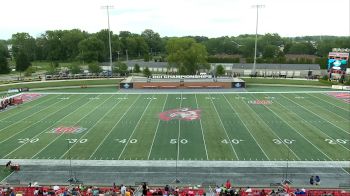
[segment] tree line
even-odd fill
[[[254,51],[255,35],[224,36],[216,38],[210,38],[203,36],[169,37],[162,37],[156,32],[150,29],[146,29],[141,34],[137,34],[126,31],[122,31],[117,34],[111,32],[112,59],[114,61],[139,58],[146,60],[168,61],[170,65],[178,68],[181,73],[186,73],[193,74],[199,69],[207,66],[207,62],[228,63],[240,62],[241,57],[248,63],[253,61]],[[14,59],[16,62],[16,70],[21,71],[26,70],[32,61],[50,61],[54,65],[60,62],[68,62],[77,61],[85,63],[98,62],[105,62],[109,61],[109,57],[108,30],[104,29],[95,33],[90,33],[77,29],[70,30],[57,30],[47,31],[38,37],[33,37],[28,33],[22,32],[13,34],[10,40],[0,40],[0,73],[9,73],[8,59]],[[275,33],[273,34],[258,35],[257,63],[316,63],[325,64],[328,53],[333,48],[350,48],[350,37],[322,36],[310,36],[291,38],[284,38]],[[316,55],[318,58],[314,60],[302,59],[303,58],[291,60],[285,57],[289,54],[304,55]],[[7,45],[11,45],[9,50]]]

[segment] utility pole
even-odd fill
[[[108,28],[109,44],[109,54],[110,58],[109,59],[109,63],[111,71],[112,76],[113,74],[112,59],[111,41],[111,37],[110,24],[109,13],[109,9],[112,9],[113,7],[114,6],[107,5],[106,6],[102,6],[102,9],[106,9],[107,10],[108,24]]]
[[[253,68],[253,73],[251,74],[255,75],[256,71],[256,62],[257,48],[257,44],[258,28],[258,22],[259,16],[258,18],[259,8],[264,8],[265,6],[266,5],[262,5],[256,4],[258,5],[253,5],[253,8],[256,8],[257,13],[256,16],[256,28],[255,43],[254,61]]]

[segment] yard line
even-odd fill
[[[276,115],[274,116],[276,116],[288,125],[288,126],[302,137],[313,146],[320,152],[328,158],[329,160],[333,161],[333,159],[331,158],[315,145],[302,134],[298,131],[286,121],[277,114],[270,108],[265,105],[264,106],[273,113]],[[284,108],[289,111],[288,109],[283,106],[283,105],[276,101],[273,103],[276,103],[280,105]]]
[[[98,123],[99,122],[111,111],[111,109],[103,115],[98,121],[94,123],[95,124],[78,139],[81,139],[82,138],[90,132]],[[93,109],[95,110],[90,111],[86,116],[85,114],[84,118],[89,114],[90,114],[95,111],[98,107],[102,105],[114,96],[112,95],[100,104]],[[61,159],[77,144],[79,143],[77,142],[74,143],[74,144],[70,146],[70,147],[64,154],[60,156],[60,160]],[[93,100],[97,100],[95,99],[90,99]],[[113,106],[112,108],[114,108]]]
[[[24,143],[19,146],[15,149],[13,150],[9,153],[2,158],[4,158],[9,155],[11,154],[23,146],[29,142],[25,143]],[[50,128],[54,126],[55,125],[50,126],[49,128],[43,129],[45,130],[39,133],[30,139],[32,139],[38,137],[40,135]],[[73,102],[70,104],[69,104],[61,109],[57,111],[58,112],[68,107],[72,104],[76,102],[75,101]],[[54,115],[56,112],[54,113],[53,114],[48,116],[48,117]],[[23,131],[26,130],[25,128]],[[64,119],[66,117],[65,115]],[[77,101],[79,101],[78,99]]]
[[[137,101],[140,97],[140,94],[136,100],[135,98],[135,101],[131,104],[127,110],[120,118],[116,123],[110,130],[109,132],[100,143],[95,150],[90,156],[88,159],[91,159],[92,157],[97,151],[100,147],[105,141],[112,132],[113,130],[119,123],[128,112],[131,108]]]
[[[213,100],[210,94],[208,94],[210,98],[212,105],[213,105],[218,117],[219,117],[220,122],[222,126],[229,141],[231,140],[224,125],[220,116],[218,112],[214,103],[213,104]],[[232,142],[230,142],[231,147],[237,159],[240,160],[238,157],[238,156],[233,146]]]
[[[21,122],[24,122],[25,120],[26,119],[33,116],[34,115],[40,112],[45,109],[46,109],[51,106],[53,105],[48,105],[47,107],[41,108],[43,109],[36,111],[38,112],[35,112],[19,121],[18,121],[15,123],[9,125],[1,129],[0,128],[0,132],[13,125],[17,124]],[[44,102],[48,101],[54,98],[56,98],[54,97],[45,101]],[[58,103],[62,101],[64,100],[62,100],[60,101],[59,101],[55,103],[54,104]],[[55,96],[57,97],[59,96]],[[5,119],[7,119],[6,117]],[[0,143],[2,143],[1,141]]]
[[[38,105],[40,105],[55,98],[59,96],[60,95],[56,96],[55,96],[44,101],[40,102],[39,102],[36,104],[31,106],[26,109],[20,111],[20,113],[24,111],[26,111],[35,107]],[[15,113],[15,114],[8,116],[7,117],[0,120],[1,121],[5,121],[3,120],[8,119],[16,115],[18,115],[18,113]],[[27,101],[29,102],[26,102],[20,105],[20,106],[24,106],[23,105],[31,103],[31,101]],[[38,100],[40,98],[39,96]]]
[[[152,142],[151,146],[148,156],[147,160],[148,159],[149,160],[153,147],[154,143],[156,137],[160,122],[160,118],[158,121],[158,122],[154,136]],[[164,109],[168,98],[168,94],[167,94],[163,107],[162,111],[164,112]]]
[[[140,122],[143,116],[147,110],[148,106],[149,106],[153,99],[151,99],[150,100],[147,105],[141,116],[136,125],[129,138],[128,139],[128,140],[125,145],[120,154],[118,158],[118,161],[121,157],[121,156],[126,148],[132,137]],[[153,98],[153,94],[152,97]]]
[[[333,103],[322,99],[309,93],[307,93],[307,94],[320,100],[334,106],[335,107],[336,107],[343,110],[347,112],[350,112],[350,110],[347,110],[334,104]],[[333,98],[332,97],[328,95],[329,98]],[[326,94],[325,96],[327,96]]]
[[[223,95],[230,106],[233,112],[234,112],[238,115],[237,116],[240,120],[251,136],[259,147],[268,160],[270,161],[270,159],[267,155],[263,149],[260,145],[258,141],[256,140],[254,136],[244,122],[239,115],[234,109],[232,105],[224,94]]]
[[[178,127],[179,132],[178,130],[177,146],[177,156],[176,160],[179,160],[180,146],[179,147],[180,141],[181,125],[181,121],[179,118],[178,123],[179,126]],[[182,108],[182,92],[180,95],[180,108]]]
[[[2,141],[0,143],[1,145],[4,141],[5,142],[19,134],[25,131],[26,130],[28,129],[26,128],[22,130],[9,137]],[[39,111],[34,113],[33,115],[38,113],[45,109],[47,109],[47,108],[52,106],[51,104],[50,106],[46,106],[48,107],[41,109],[43,110],[39,110]],[[36,124],[40,122],[42,122],[43,118],[42,120],[40,120],[30,125],[31,126]],[[56,112],[52,114],[47,116],[43,119],[45,119],[55,114]],[[61,100],[53,104],[54,105],[59,103],[64,100]],[[22,121],[18,121],[17,123],[11,124],[13,125],[18,123]]]
[[[345,130],[344,130],[331,122],[326,119],[323,118],[319,115],[310,110],[309,110],[303,106],[299,104],[296,102],[295,102],[289,98],[281,94],[281,96],[282,96],[296,104],[301,107],[313,114],[317,116],[323,120],[326,121],[339,129],[344,132],[348,134],[350,134],[350,132],[348,132]]]
[[[319,131],[324,135],[333,140],[335,140],[335,139],[322,131],[313,125],[308,122],[309,121],[304,121],[304,122],[309,124],[309,125],[313,127],[317,130]],[[348,151],[350,151],[350,149],[343,145],[344,144],[339,143],[339,145],[340,145],[345,149]],[[294,112],[292,113],[294,113],[298,116],[303,119],[304,118],[300,117],[300,115]],[[298,105],[300,105],[294,102],[290,99],[289,100]],[[307,109],[303,107],[305,110],[310,111],[308,110]],[[289,99],[286,97],[285,97],[285,98]],[[301,104],[300,106],[302,107]],[[283,96],[282,94],[281,96]]]
[[[208,155],[206,143],[204,133],[202,124],[201,119],[200,117],[199,119],[200,125],[202,133],[203,143],[204,141],[204,146],[206,154],[207,160],[209,160],[209,156]],[[195,93],[195,97],[197,108],[197,110],[199,106],[198,105],[196,94]]]
[[[262,123],[266,125],[271,132],[281,141],[283,141],[270,126],[266,124],[266,123],[255,110],[252,109],[251,106],[250,106],[245,102],[244,101],[245,105],[247,105],[250,109],[250,110],[254,112],[258,118],[262,121]],[[298,157],[300,156],[297,156],[293,150],[289,148],[289,146],[283,142],[283,145],[289,149],[295,156],[297,158],[300,160],[302,160]],[[251,96],[255,97],[254,95]]]
[[[31,159],[32,159],[43,151],[49,146],[53,143],[58,139],[64,135],[64,133],[62,133],[43,148],[41,150],[31,157]],[[77,108],[69,114],[65,116],[65,117],[58,121],[59,122],[61,121],[71,114],[75,111],[81,108],[85,105],[91,102],[92,101],[93,101],[91,98],[90,100],[81,106]],[[76,121],[75,125],[83,119],[93,111],[95,110],[92,110],[81,118],[80,119],[79,121]],[[107,101],[109,99],[108,97]],[[119,103],[118,101],[117,105]],[[96,108],[99,106],[95,107]]]
[[[335,116],[339,116],[337,117],[344,119],[346,121],[350,122],[350,120],[345,118],[342,116],[330,110],[328,110],[318,105],[317,105],[311,101],[307,100],[309,102],[317,107],[318,107],[322,110],[327,110],[327,112],[331,113]],[[315,97],[314,95],[313,97]],[[335,107],[337,107],[336,105]]]

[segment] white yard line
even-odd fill
[[[324,111],[326,110],[328,113],[332,113],[334,115],[332,116],[337,116],[339,118],[343,119],[345,122],[350,123],[350,119],[345,118],[342,116],[330,110],[327,110],[327,109],[317,105],[311,101],[307,100],[305,101],[307,101],[313,105],[314,105]],[[338,107],[332,104],[330,104],[336,107]],[[350,112],[348,111],[346,112],[349,112],[349,116],[350,114]],[[314,96],[310,95],[313,97],[316,97]]]
[[[36,107],[37,106],[42,104],[55,98],[59,96],[60,95],[53,97],[41,102],[38,102],[38,103],[28,107],[29,108],[27,108],[23,110],[20,111],[23,112]],[[16,107],[20,107],[18,108],[22,107],[24,105],[26,105],[32,102],[33,101],[34,101],[33,99],[32,101],[28,101],[21,104]],[[8,116],[5,118],[1,119],[1,121],[8,119],[18,114],[19,113],[14,113],[16,114],[13,114],[9,116]],[[40,97],[36,99],[34,100],[36,100],[40,98],[42,97]],[[19,95],[23,94],[21,93],[19,94],[17,95]],[[33,115],[32,113],[30,116]]]
[[[324,132],[322,131],[318,128],[311,124],[307,121],[303,121],[308,124],[310,125],[308,126],[311,126],[315,128],[316,131],[317,129],[320,133],[333,140],[335,140],[335,139]],[[307,109],[296,103],[290,99],[282,95],[282,96],[286,98],[292,102],[300,106],[306,110],[308,111]],[[340,145],[345,149],[348,151],[350,151],[350,149],[349,149],[340,143],[338,144]],[[303,118],[299,116],[301,115],[294,113],[301,118]]]
[[[268,129],[271,132],[281,141],[283,141],[273,129],[267,124],[266,123],[260,116],[257,112],[250,107],[249,104],[248,104],[244,101],[243,101],[254,114],[256,114],[256,115],[261,121]],[[291,150],[287,144],[283,142],[283,145],[291,152],[292,152],[297,159],[301,160],[292,149]],[[254,95],[253,96],[254,98]]]
[[[43,151],[49,146],[64,135],[65,135],[65,133],[61,133],[61,134],[49,143],[43,148],[41,150],[31,157],[31,159],[32,159]],[[92,99],[88,99],[90,100],[88,101],[84,104],[80,106],[73,111],[71,112],[60,120],[57,122],[61,122],[64,119],[66,118],[73,113],[84,106],[93,101]],[[77,121],[76,120],[74,125],[77,125],[79,121],[80,122],[83,119],[88,115],[91,113],[91,112],[86,114],[81,118],[79,118],[81,119]],[[50,127],[56,126],[54,125]]]
[[[95,122],[93,126],[88,129],[79,139],[83,138],[86,135],[102,120],[103,120],[103,118],[115,107],[112,107],[112,108],[108,110],[109,111],[105,113],[99,120]],[[85,115],[84,118],[88,115],[92,113],[99,107],[109,100],[110,99],[114,97],[112,96],[111,96],[108,98]],[[70,146],[68,150],[62,155],[60,157],[61,160],[75,145],[79,143],[80,142],[75,142],[74,144]],[[95,99],[90,99],[93,100],[97,100]]]
[[[177,147],[176,145],[177,149],[177,152],[176,161],[180,160],[179,159],[180,149],[180,145],[179,147],[180,143],[180,139],[181,127],[181,119],[178,120],[178,126],[179,124],[178,128],[178,132],[177,143]],[[182,108],[182,94],[181,92],[180,99],[180,108]]]
[[[264,105],[267,109],[271,111],[271,112],[285,123],[293,130],[297,133],[313,146],[320,152],[324,155],[330,160],[333,161],[333,159],[331,158],[325,153],[315,145],[302,134],[296,129],[286,121],[277,114],[270,108]],[[288,109],[286,108],[281,104],[276,101],[273,103],[276,103],[280,105],[286,109],[288,112]],[[298,115],[297,117],[299,117]]]
[[[120,159],[123,153],[131,139],[134,133],[138,126],[141,121],[142,118],[146,111],[147,111],[148,107],[152,101],[153,99],[150,99],[150,100],[147,105],[141,116],[133,130],[125,145],[120,154],[118,158],[118,160]],[[153,96],[151,97],[153,98]]]
[[[287,97],[283,95],[282,96],[291,101],[299,106],[303,108],[309,112],[315,115],[325,121],[329,123],[330,124],[331,124],[339,129],[344,132],[348,134],[350,134],[350,132],[349,132],[345,130],[340,127],[339,127],[330,121],[322,117],[314,112],[310,110],[309,110],[303,106],[294,101]]]
[[[208,161],[209,159],[206,143],[204,133],[202,123],[201,118],[199,119],[202,135],[203,141],[206,154],[206,157]],[[197,97],[195,93],[195,97],[197,108],[198,109],[199,109],[198,106],[199,108],[198,104]]]
[[[55,125],[56,124],[52,125],[45,129],[41,132],[32,137],[31,138],[31,139],[36,138],[42,134],[43,133],[44,133],[51,128],[55,126]],[[22,144],[21,145],[6,155],[3,157],[5,157],[11,154],[16,151],[23,146],[29,142],[27,142]],[[72,102],[72,103],[67,105],[56,112],[51,115],[53,115],[58,112],[68,107],[72,104],[76,102]],[[69,116],[69,114],[64,117],[62,118],[64,118],[68,116]],[[78,100],[77,100],[75,101],[80,101]]]
[[[333,103],[326,100],[320,98],[311,94],[307,93],[309,95],[322,101],[327,103],[331,105],[347,112],[350,112],[350,110],[347,110],[341,107],[334,104]],[[341,101],[341,100],[335,97],[333,97],[329,95],[324,95],[326,96],[330,98],[331,98]],[[350,109],[350,105],[348,104],[349,105],[349,109]],[[348,103],[342,102],[346,104]]]
[[[263,153],[270,162],[270,159],[263,149],[260,145],[259,143],[251,132],[250,130],[238,114],[234,109],[232,105],[225,95],[223,95],[230,106],[233,112],[234,112],[238,115],[237,116],[244,126],[249,133],[251,137],[252,137]]]
[[[102,145],[112,132],[113,130],[119,123],[121,121],[131,108],[137,101],[140,97],[140,94],[136,100],[135,98],[135,101],[129,106],[127,110],[120,118],[110,130],[109,132],[100,143],[96,148],[94,152],[89,156],[89,159],[93,158],[92,157]]]
[[[150,150],[148,156],[147,160],[148,159],[149,161],[151,153],[153,148],[154,142],[158,131],[159,125],[161,120],[159,118],[158,122],[154,136],[152,141]],[[164,112],[165,106],[168,98],[168,94],[167,93],[165,101],[163,105],[162,111]]]
[[[9,127],[19,123],[25,121],[25,119],[29,118],[45,109],[53,105],[49,105],[45,107],[40,110],[37,111],[22,119],[21,120],[7,126],[1,129],[0,128],[0,132],[4,130]],[[55,98],[58,97],[57,95],[56,97],[54,97],[40,103],[43,103],[50,100]],[[2,120],[9,118],[9,117],[7,117]],[[57,102],[53,104],[55,104],[59,102],[61,101],[59,101]],[[15,116],[13,115],[11,116],[10,117]],[[17,115],[16,113],[15,115]],[[0,143],[2,143],[1,141]]]
[[[231,141],[231,140],[224,125],[220,116],[218,112],[211,96],[212,95],[209,95],[212,105],[213,105],[217,115],[224,130],[227,138],[229,140],[227,141]],[[239,160],[240,160],[233,146],[232,142],[230,142],[231,147],[238,161]]]
[[[5,142],[19,134],[27,130],[28,128],[28,127],[20,131],[15,133],[16,134],[9,136],[11,137],[8,137],[4,140],[0,142],[0,144],[4,143]],[[61,100],[57,102],[52,105],[50,105],[34,113],[33,115],[38,113],[42,111],[59,103],[65,100]],[[55,114],[57,112],[53,113],[52,114],[45,117],[44,119],[37,121],[29,126],[29,127],[41,122],[45,119],[46,119],[51,116]],[[23,121],[18,121],[18,123],[24,121],[22,120]],[[16,123],[12,124],[11,125],[11,126],[15,124],[18,124]],[[25,117],[24,119],[26,119]]]

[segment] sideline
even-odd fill
[[[348,161],[185,161],[177,160],[179,161],[151,160],[147,161],[137,160],[71,160],[67,159],[63,160],[62,159],[58,160],[34,159],[0,159],[0,165],[4,165],[10,160],[15,163],[19,163],[21,165],[48,166],[70,166],[70,164],[73,166],[114,166],[149,167],[175,167],[177,163],[177,167],[194,167],[192,168],[201,167],[244,167],[280,167],[285,168],[287,164],[288,167],[303,168],[338,168],[340,167],[345,168],[350,166]]]
[[[307,93],[311,94],[318,93],[326,93],[330,92],[343,93],[350,93],[350,91],[346,91],[342,90],[342,91],[337,90],[331,91],[333,90],[327,91],[282,91],[264,92],[260,92],[238,91],[213,91],[210,89],[206,90],[208,91],[181,91],[161,90],[157,91],[137,90],[133,90],[126,92],[127,91],[109,92],[36,92],[34,93],[47,94],[54,94],[52,95],[59,94],[78,94],[76,95],[83,94],[81,95],[87,94],[91,94],[108,95],[113,94],[117,95],[134,94],[147,94],[151,95],[158,94],[281,94],[302,93]],[[25,94],[30,94],[34,92],[32,92],[25,92]]]

